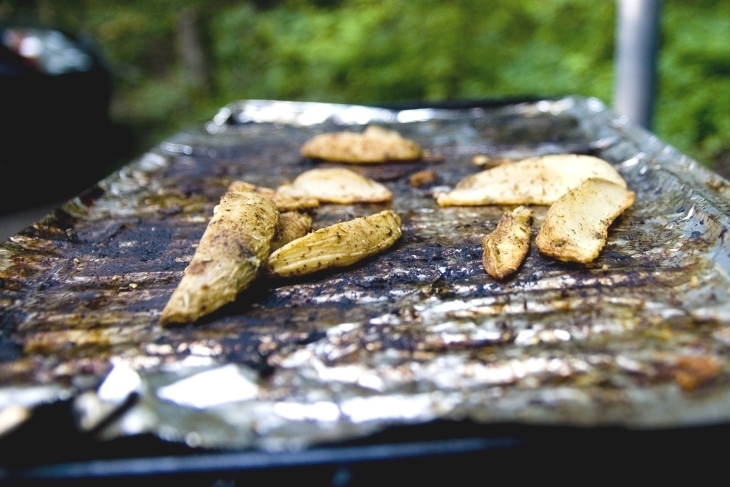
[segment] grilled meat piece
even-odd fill
[[[281,212],[310,210],[319,206],[319,202],[316,198],[310,197],[296,197],[282,194],[271,188],[255,185],[242,180],[238,180],[230,183],[227,189],[230,192],[236,191],[243,192],[254,192],[270,199],[273,200],[277,207]]]
[[[343,168],[324,168],[306,171],[298,176],[292,183],[280,186],[277,190],[280,195],[296,198],[315,198],[322,203],[348,204],[357,203],[377,203],[388,202],[392,200],[392,192],[383,185],[354,171]]]
[[[518,207],[512,211],[504,213],[494,232],[482,238],[483,251],[483,266],[488,274],[498,279],[503,279],[516,272],[526,257],[530,244],[530,231],[532,219],[531,211],[523,207]]]
[[[626,184],[621,175],[607,162],[594,156],[567,154],[529,158],[513,163],[505,163],[467,177],[460,181],[452,191],[436,195],[438,205],[443,206],[472,206],[497,204],[512,205],[550,205],[569,190],[576,187],[587,178],[598,177],[609,180],[626,188]]]
[[[590,178],[574,189],[564,195],[550,207],[536,238],[536,244],[540,252],[562,261],[588,263],[597,258],[607,239],[607,229],[616,218],[634,203],[635,194],[622,186],[613,182],[598,178]]]
[[[324,160],[351,163],[380,163],[389,161],[408,160],[414,160],[422,157],[422,148],[412,140],[402,137],[398,132],[374,125],[366,128],[362,134],[349,131],[320,134],[315,136],[303,145],[301,152],[303,156]]]
[[[272,252],[280,248],[290,242],[306,235],[312,229],[312,217],[307,214],[294,211],[287,211],[279,214],[279,219],[273,241],[272,240],[271,249]]]
[[[401,236],[401,218],[391,210],[386,210],[376,214],[343,222],[323,228],[291,242],[271,254],[267,263],[267,271],[270,276],[277,277],[301,276],[329,268],[347,266],[380,252],[393,245]]]
[[[256,278],[260,266],[268,256],[278,221],[279,213],[274,203],[269,199],[252,192],[227,192],[221,199],[220,204],[215,207],[214,213],[180,282],[162,312],[159,322],[163,325],[192,322],[230,302]]]

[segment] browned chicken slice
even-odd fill
[[[238,180],[230,183],[227,189],[228,192],[240,191],[245,192],[249,191],[257,193],[274,201],[277,207],[281,212],[294,211],[304,211],[319,207],[319,200],[312,197],[295,197],[281,194],[271,188],[255,185],[242,180]]]
[[[437,175],[435,171],[431,169],[419,171],[411,175],[409,180],[411,186],[418,188],[429,185],[435,183],[437,179]]]
[[[482,238],[483,252],[483,266],[488,274],[498,279],[503,279],[516,272],[526,257],[530,244],[530,231],[532,220],[531,210],[522,207],[518,207],[512,211],[504,213],[494,232]]]
[[[389,161],[412,160],[422,157],[422,148],[415,142],[401,136],[398,132],[377,126],[368,126],[363,133],[348,131],[320,134],[315,136],[303,145],[301,152],[303,156],[324,160],[351,163],[380,163]]]
[[[393,245],[401,237],[401,221],[399,216],[389,209],[376,214],[343,222],[323,228],[291,242],[271,254],[267,263],[267,271],[270,276],[277,277],[301,276],[329,268],[347,266],[380,252]]]
[[[505,163],[469,176],[460,181],[451,192],[436,195],[438,205],[443,206],[472,206],[498,204],[511,205],[550,205],[569,190],[576,187],[589,177],[599,177],[626,187],[626,183],[619,173],[608,162],[592,156],[568,154],[566,155],[551,155],[525,159],[512,163]]]
[[[598,178],[590,178],[563,196],[550,207],[536,238],[536,244],[540,252],[562,261],[588,263],[597,258],[607,239],[607,231],[613,221],[634,203],[635,194],[622,186],[613,182]]]
[[[483,167],[495,167],[501,164],[513,162],[507,158],[495,158],[488,156],[484,154],[478,154],[472,157],[472,164]]]
[[[252,192],[227,192],[221,199],[202,237],[191,261],[185,270],[184,275],[161,314],[160,321],[163,325],[192,322],[230,302],[256,278],[259,268],[269,255],[271,242],[275,232],[279,213],[274,203],[269,199]]]
[[[272,240],[271,249],[272,252],[280,248],[290,242],[306,235],[312,229],[312,217],[307,214],[294,211],[288,211],[279,213],[279,219],[273,241]]]
[[[392,201],[392,192],[383,185],[354,171],[343,168],[322,168],[308,170],[301,174],[291,183],[280,186],[277,190],[280,195],[296,198],[315,198],[322,203],[350,204],[355,203],[379,203]]]

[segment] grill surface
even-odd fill
[[[728,183],[633,124],[616,118],[595,99],[570,98],[483,108],[391,110],[333,105],[251,101],[226,106],[211,123],[178,134],[0,246],[0,381],[0,404],[32,409],[43,403],[70,399],[79,428],[101,439],[146,434],[195,447],[255,448],[274,451],[362,437],[387,427],[424,424],[434,420],[469,421],[481,426],[503,424],[660,429],[724,423],[730,418],[727,348],[730,343],[730,307],[727,294],[730,264]],[[392,249],[353,267],[293,280],[261,280],[235,302],[194,325],[162,329],[157,320],[229,182],[238,179],[273,188],[312,167],[337,166],[301,158],[298,148],[315,133],[361,127],[370,122],[384,124],[419,142],[431,154],[422,161],[353,168],[387,185],[395,194],[391,207],[403,219],[403,237]],[[635,205],[610,228],[608,244],[596,261],[587,265],[564,264],[540,255],[533,246],[523,267],[512,280],[497,282],[482,269],[480,237],[494,229],[505,207],[437,208],[432,194],[479,170],[470,162],[475,154],[515,158],[549,153],[591,153],[614,163],[637,196]],[[313,213],[315,228],[381,211],[385,205],[323,205]],[[410,174],[432,168],[438,176],[433,186],[411,187]],[[547,208],[535,207],[535,233]]]

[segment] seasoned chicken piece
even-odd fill
[[[396,242],[401,237],[401,221],[399,216],[389,209],[376,214],[343,222],[323,228],[291,242],[271,254],[267,263],[267,271],[270,276],[278,277],[301,276],[329,268],[347,266],[385,250]]]
[[[191,260],[185,271],[184,275],[161,314],[160,321],[163,325],[192,322],[230,302],[256,278],[260,266],[269,255],[271,242],[277,225],[279,212],[271,200],[252,192],[229,192],[222,196]]]
[[[398,132],[377,126],[370,126],[362,133],[347,131],[332,133],[326,133],[317,135],[305,143],[301,149],[301,154],[306,157],[334,161],[350,163],[380,163],[389,161],[412,160],[422,157],[422,151],[419,145],[413,141],[402,137]]]
[[[540,252],[563,261],[586,263],[594,260],[606,243],[608,228],[615,219],[634,203],[635,194],[619,184],[599,178],[590,178],[564,195],[550,207],[536,238],[536,244]]]
[[[378,203],[391,201],[392,197],[391,191],[383,185],[354,171],[343,168],[324,168],[322,169],[311,169],[301,174],[291,183],[280,186],[276,191],[281,195],[294,198],[315,198],[322,203],[350,204],[355,203]]]
[[[271,246],[272,252],[278,249],[288,243],[307,234],[311,230],[312,224],[312,219],[310,215],[293,211],[288,211],[279,213],[279,218],[275,234]]]
[[[411,175],[410,180],[410,186],[418,188],[425,186],[435,183],[437,176],[435,171],[431,169],[419,171]]]
[[[505,163],[465,178],[457,184],[451,192],[437,194],[437,203],[441,206],[472,206],[498,204],[511,205],[550,205],[570,189],[574,188],[590,177],[599,177],[626,187],[626,183],[620,175],[608,162],[592,156],[570,155],[551,155],[525,159],[512,163]]]
[[[521,206],[504,214],[494,231],[482,239],[483,251],[483,266],[488,274],[498,279],[502,279],[516,272],[526,257],[530,244],[530,232],[532,217],[530,210]]]
[[[271,188],[255,185],[242,180],[238,180],[230,183],[227,189],[228,192],[240,191],[241,192],[254,192],[268,198],[273,200],[277,207],[281,212],[292,211],[300,211],[312,209],[319,206],[319,202],[316,198],[308,197],[304,197],[300,198],[281,194]]]
[[[488,167],[495,167],[501,164],[508,163],[512,161],[507,158],[493,158],[483,154],[478,154],[472,157],[472,163],[477,166]]]

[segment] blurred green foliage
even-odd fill
[[[182,127],[213,116],[219,107],[237,99],[258,98],[357,103],[372,103],[415,100],[494,99],[517,96],[551,96],[571,94],[596,97],[611,106],[617,2],[586,0],[264,0],[252,1],[210,0],[206,2],[191,0],[36,0],[31,9],[42,21],[92,35],[115,74],[116,88],[112,117],[135,128],[143,149]],[[726,176],[730,175],[730,4],[727,0],[663,0],[656,109],[653,130],[659,137]],[[178,50],[180,20],[184,14],[196,18],[209,81],[201,86]],[[17,14],[27,2],[0,1],[0,15]]]

